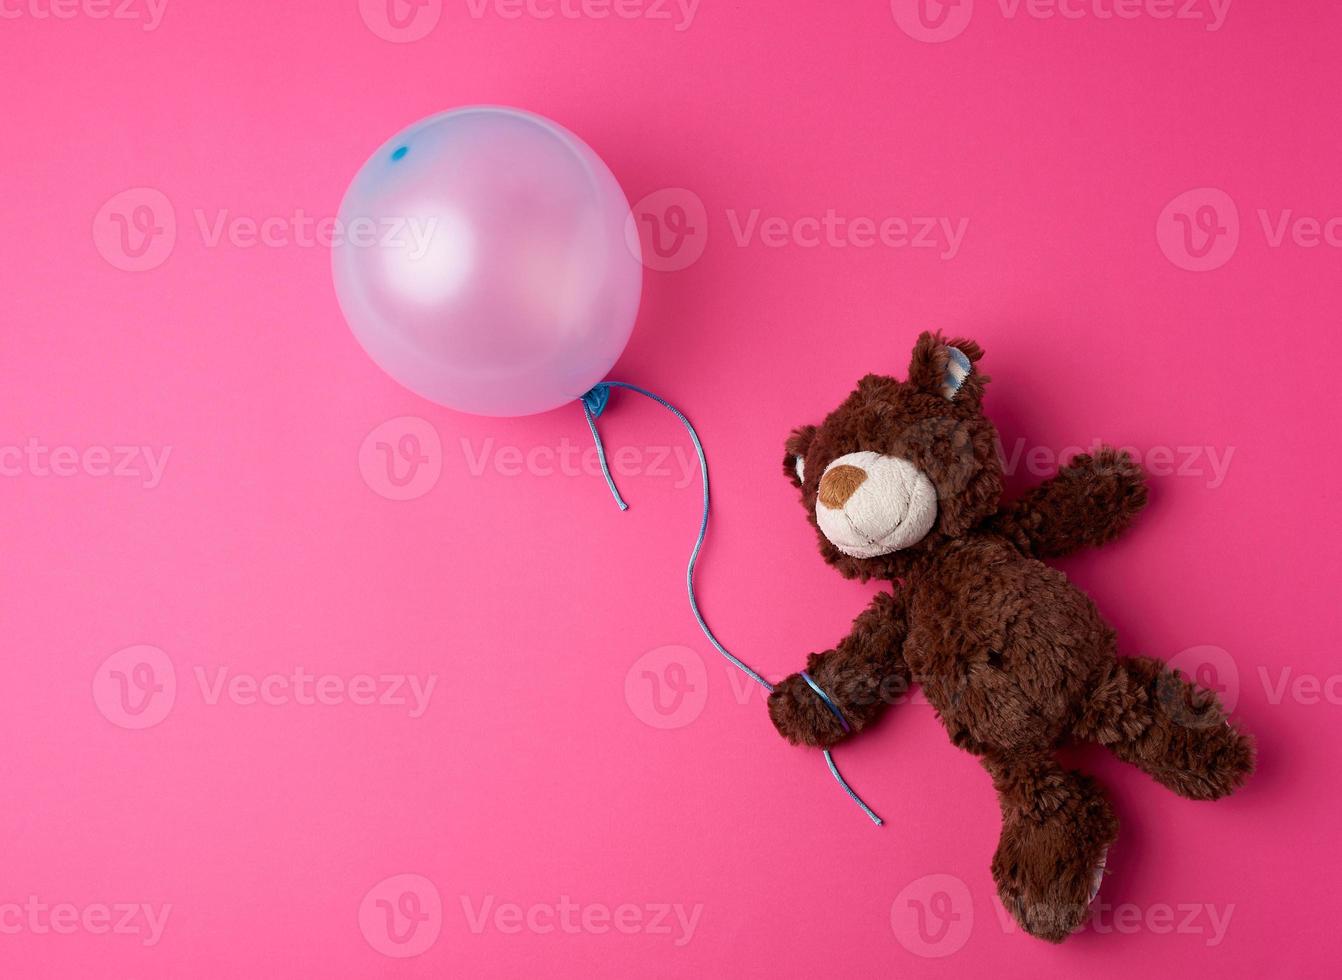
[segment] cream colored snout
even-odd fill
[[[843,553],[858,558],[868,558],[890,553],[917,543],[931,530],[937,515],[936,491],[928,477],[907,460],[868,451],[845,454],[832,461],[820,478],[816,510],[817,522],[828,540]]]

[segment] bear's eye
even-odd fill
[[[804,482],[804,457],[800,456],[794,457],[794,468],[799,482]]]

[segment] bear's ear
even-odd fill
[[[978,401],[987,378],[976,370],[975,365],[984,354],[975,341],[957,338],[947,341],[940,332],[925,332],[918,339],[913,350],[908,377],[910,384],[924,391],[936,394],[949,401]]]
[[[784,473],[795,486],[800,487],[804,481],[805,467],[805,456],[818,430],[815,425],[806,425],[793,430],[786,442],[783,463]]]

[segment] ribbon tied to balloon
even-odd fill
[[[405,387],[445,407],[483,416],[524,416],[577,402],[589,424],[607,484],[621,510],[627,508],[609,472],[596,423],[615,389],[632,391],[663,405],[684,425],[699,457],[703,488],[702,519],[685,574],[691,610],[708,640],[723,657],[770,692],[770,682],[722,646],[706,623],[695,598],[694,569],[706,535],[710,500],[707,462],[698,435],[685,415],[662,397],[635,385],[605,378],[629,341],[641,297],[643,264],[626,197],[612,172],[592,149],[567,129],[538,115],[511,108],[482,106],[447,111],[413,124],[380,147],[354,177],[339,211],[342,242],[333,249],[333,274],[339,303],[357,340],[376,363]],[[876,824],[882,822],[846,784],[827,749],[824,757],[835,779]],[[816,687],[824,702],[838,713],[827,695]]]

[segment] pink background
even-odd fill
[[[0,331],[0,972],[7,976],[1318,976],[1336,967],[1340,215],[1335,3],[1068,4],[1081,17],[983,0],[923,29],[910,3],[5,3]],[[688,449],[674,421],[654,406],[620,395],[602,422],[631,510],[563,455],[582,453],[586,428],[577,409],[506,422],[464,417],[422,402],[384,377],[355,344],[334,302],[327,249],[300,237],[294,215],[329,216],[366,153],[408,122],[474,101],[548,114],[590,141],[647,217],[667,219],[677,204],[692,228],[649,273],[633,342],[614,373],[682,404],[699,426],[713,465],[716,510],[700,582],[706,610],[726,644],[773,677],[796,669],[810,650],[830,647],[872,590],[841,579],[822,563],[793,491],[778,474],[782,438],[793,424],[820,420],[860,374],[903,371],[917,330],[934,325],[979,339],[993,380],[989,404],[1021,487],[1097,437],[1134,446],[1156,470],[1151,511],[1127,539],[1065,562],[1119,630],[1122,650],[1174,658],[1237,699],[1237,715],[1260,739],[1260,772],[1240,795],[1214,805],[1181,800],[1097,751],[1078,758],[1110,787],[1122,824],[1097,923],[1058,949],[1002,925],[988,870],[998,809],[985,773],[952,746],[925,703],[896,708],[837,759],[856,787],[889,822],[875,830],[830,781],[818,756],[783,744],[767,722],[760,695],[727,673],[684,604],[683,569],[699,493],[674,454]],[[968,221],[958,251],[897,243],[810,246],[744,235],[753,208],[806,240],[830,210],[845,219]],[[426,707],[356,703],[409,675],[434,685]],[[415,436],[424,458],[394,487],[377,444]],[[209,240],[219,214],[271,220],[271,244],[246,247],[246,228]],[[325,700],[298,704],[295,670],[332,676]],[[222,670],[270,696],[215,695]]]

